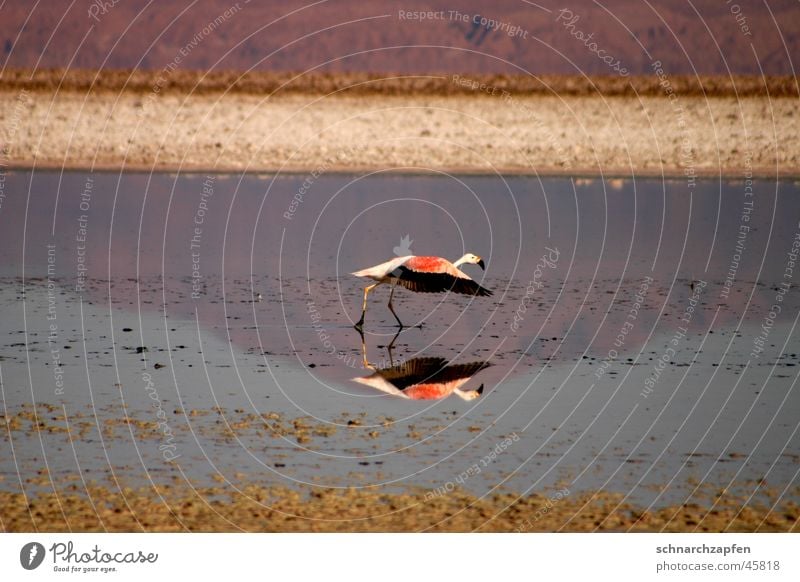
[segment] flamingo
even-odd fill
[[[386,348],[389,356],[389,367],[378,367],[368,362],[366,343],[363,334],[359,329],[364,368],[372,371],[371,375],[353,378],[351,380],[403,399],[420,400],[435,400],[442,399],[454,394],[466,401],[473,400],[482,395],[484,388],[483,383],[476,390],[462,390],[463,385],[479,372],[491,366],[486,360],[460,364],[453,364],[440,357],[417,357],[394,365],[392,348],[401,332],[397,333]]]
[[[391,395],[405,399],[420,400],[438,400],[453,394],[467,401],[477,398],[483,393],[484,387],[482,383],[476,390],[462,390],[461,387],[480,371],[490,366],[489,362],[474,362],[462,364],[451,364],[443,358],[435,357],[418,357],[389,368],[377,369],[369,376],[352,378],[355,382],[366,385]]]
[[[377,282],[366,287],[364,293],[361,318],[355,325],[356,329],[362,330],[366,311],[368,295],[374,288],[383,283],[392,283],[388,305],[401,330],[404,326],[394,310],[392,301],[395,288],[398,284],[414,292],[436,293],[446,291],[452,291],[456,293],[481,296],[490,296],[493,292],[481,286],[458,268],[461,264],[476,264],[485,270],[485,264],[482,258],[472,253],[467,253],[454,262],[435,256],[404,256],[393,259],[372,267],[351,273],[355,276],[373,279]]]

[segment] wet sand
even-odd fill
[[[606,491],[578,492],[563,482],[543,493],[521,494],[499,487],[479,496],[452,482],[438,488],[354,486],[335,488],[306,486],[264,486],[264,480],[254,481],[244,473],[216,474],[211,485],[190,480],[180,467],[166,481],[157,469],[148,476],[151,486],[136,485],[124,469],[96,471],[89,462],[78,472],[52,473],[38,463],[39,470],[27,470],[18,483],[13,475],[0,476],[0,528],[6,532],[137,532],[167,532],[188,531],[211,532],[503,532],[507,533],[615,531],[658,532],[795,532],[800,514],[797,502],[800,486],[787,489],[759,483],[737,482],[736,486],[759,492],[758,501],[745,492],[691,483],[696,492],[685,503],[651,506],[630,502],[625,494]],[[0,415],[0,420],[19,447],[23,440],[60,435],[80,447],[80,441],[93,438],[95,421],[90,415],[72,414],[67,429],[59,406],[41,404],[10,416]],[[283,437],[296,438],[299,444],[323,436],[306,418],[288,419],[266,414],[262,417],[234,424],[228,419],[217,429],[229,443],[252,425],[269,425]],[[102,423],[104,447],[126,446],[125,431],[134,431],[140,443],[157,442],[162,437],[156,424],[128,418],[106,416]],[[224,411],[216,408],[187,410],[189,416],[219,418]],[[30,459],[18,459],[25,467]]]
[[[792,84],[780,79],[705,79],[704,85],[683,77],[643,80],[556,78],[538,82],[505,77],[437,76],[390,82],[355,76],[322,76],[296,81],[291,76],[259,78],[177,76],[159,81],[157,76],[94,75],[73,73],[63,78],[53,72],[29,78],[18,72],[0,80],[0,125],[3,129],[5,154],[0,162],[12,167],[167,169],[304,172],[316,171],[423,170],[489,173],[628,175],[800,175],[800,117]]]

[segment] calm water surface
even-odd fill
[[[14,489],[55,488],[92,479],[136,483],[177,481],[369,487],[463,487],[481,495],[497,488],[550,495],[556,489],[618,491],[641,503],[683,502],[698,492],[736,486],[744,495],[790,495],[800,468],[797,322],[800,272],[794,262],[800,231],[800,188],[793,182],[706,180],[689,189],[685,181],[515,178],[393,175],[296,177],[36,172],[9,173],[0,214],[0,342],[4,415],[21,423],[1,436],[0,486]],[[469,250],[484,257],[488,269],[463,268],[495,293],[488,298],[396,292],[395,308],[409,327],[396,338],[385,286],[371,294],[363,341],[351,324],[359,317],[363,282],[348,273],[405,254],[440,255],[454,260]],[[386,393],[420,381],[457,381],[463,394],[481,389],[478,398],[409,399]]]

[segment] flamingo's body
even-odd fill
[[[450,365],[444,358],[424,357],[413,359],[397,366],[377,370],[370,376],[352,379],[361,384],[367,385],[386,393],[406,399],[423,400],[436,400],[455,394],[465,400],[471,400],[481,395],[483,391],[483,384],[476,390],[462,391],[461,387],[477,373],[490,365],[486,362],[474,362],[466,364]]]
[[[447,291],[463,294],[486,296],[491,296],[493,292],[481,286],[458,268],[459,265],[467,263],[485,267],[483,260],[474,254],[468,253],[453,263],[440,257],[430,256],[409,256],[399,257],[372,267],[351,273],[356,276],[373,279],[377,282],[365,288],[361,319],[356,325],[357,329],[363,326],[369,292],[382,283],[392,283],[388,306],[402,329],[403,325],[393,308],[392,301],[395,286],[399,285],[416,292],[435,293]]]

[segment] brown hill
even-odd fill
[[[565,13],[555,0],[488,2],[469,0],[450,2],[433,0],[399,4],[385,0],[362,2],[339,0],[308,5],[297,1],[267,2],[216,0],[149,2],[142,0],[51,0],[41,3],[13,0],[0,7],[0,43],[4,68],[156,69],[171,65],[183,70],[334,71],[422,73],[456,72],[614,75],[624,70],[632,74],[652,74],[652,61],[660,60],[669,74],[745,74],[794,75],[793,63],[800,57],[800,5],[794,0],[724,2],[720,0],[670,0],[653,4],[611,0],[600,3],[576,0]],[[417,17],[416,11],[431,12],[424,20]],[[496,23],[480,25],[481,16]]]

